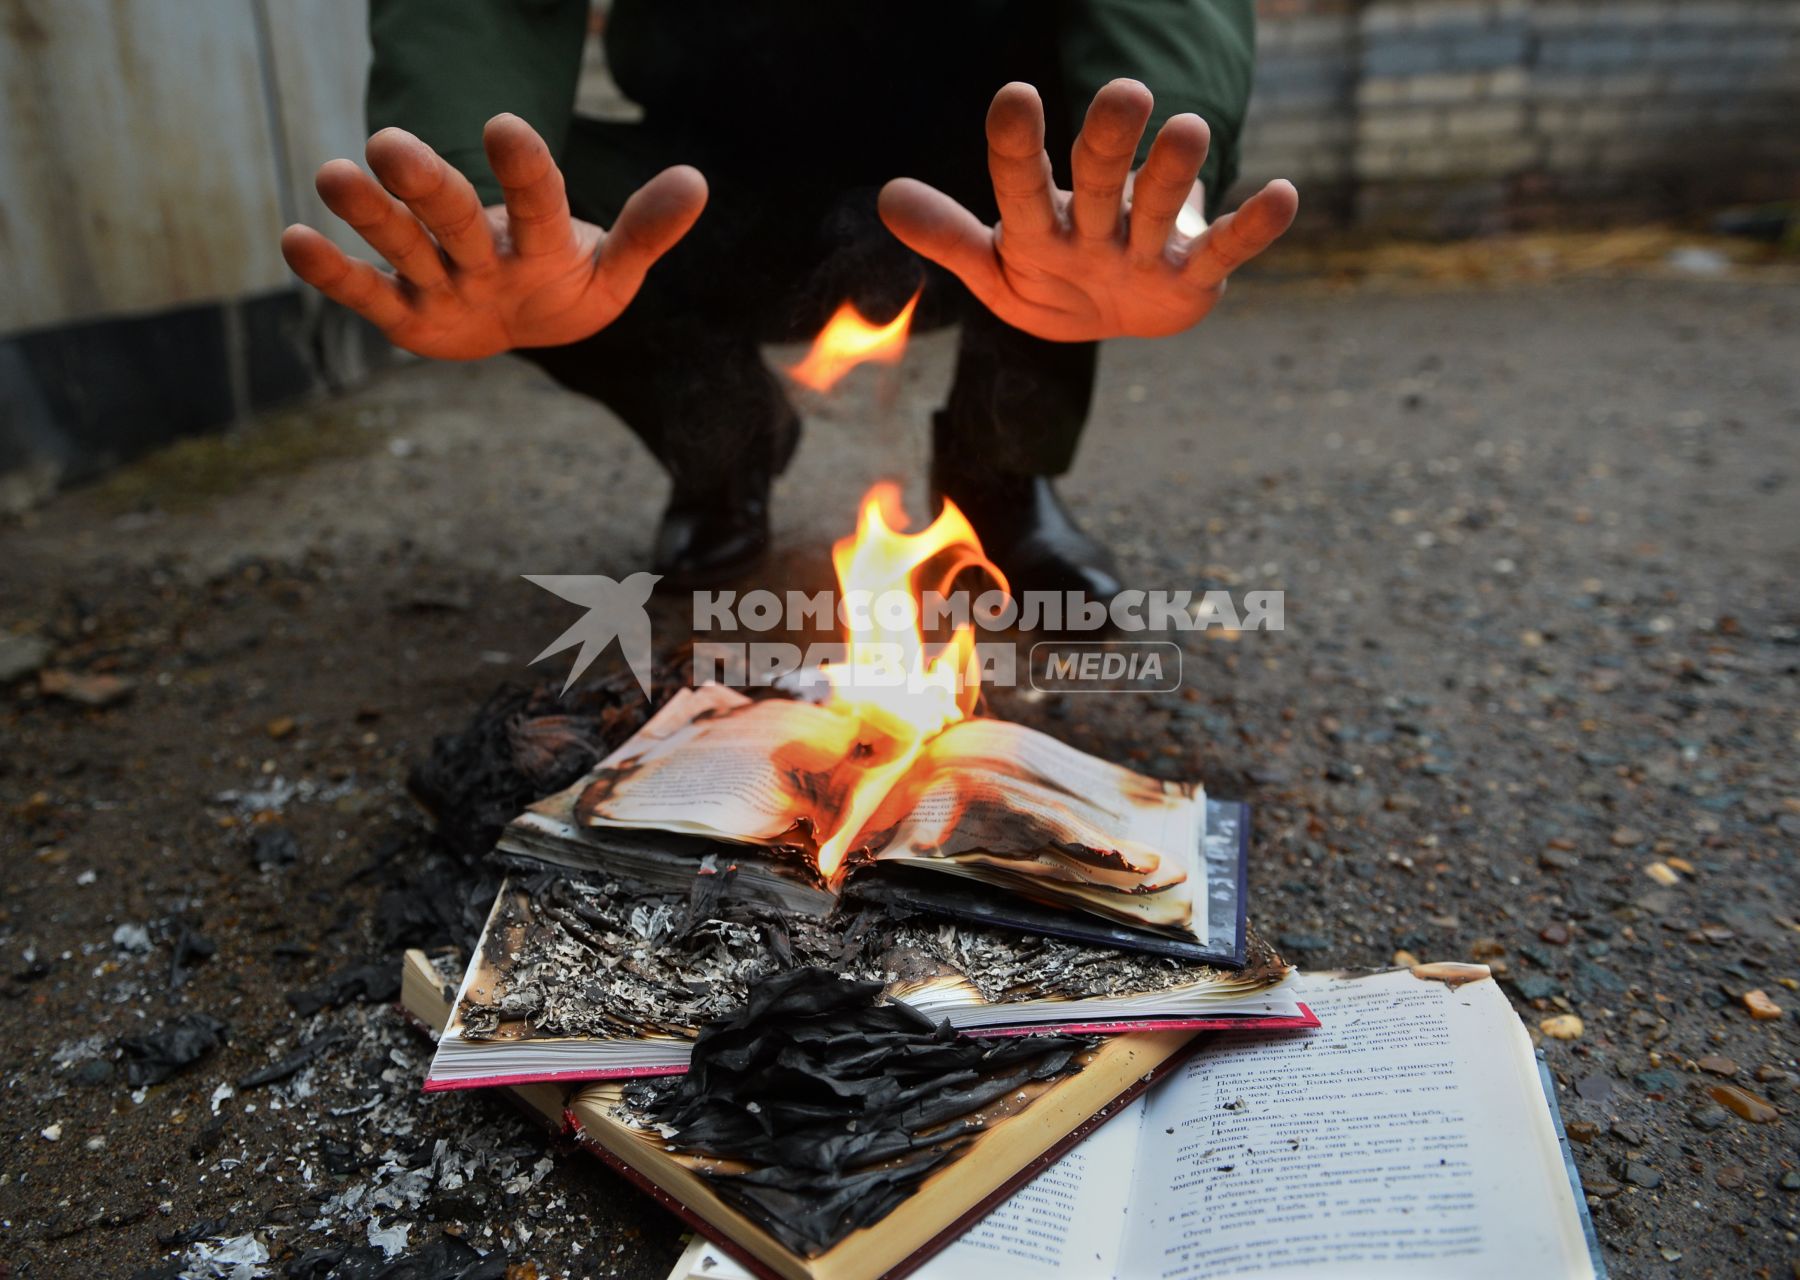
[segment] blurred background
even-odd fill
[[[359,244],[319,207],[310,174],[325,158],[361,155],[367,40],[363,0],[186,0],[179,5],[78,0],[5,0],[0,55],[8,102],[0,130],[0,511],[23,511],[49,493],[182,435],[218,429],[307,394],[357,385],[390,354],[361,324],[297,290],[275,247],[280,226],[298,220],[331,229],[348,249]],[[1725,268],[1735,253],[1694,236],[1722,232],[1779,240],[1800,186],[1800,4],[1777,0],[1263,0],[1257,77],[1239,194],[1276,175],[1294,179],[1305,195],[1299,247],[1273,254],[1265,270],[1292,272],[1582,270],[1649,258],[1697,273]],[[580,105],[590,115],[630,113],[604,73],[604,6],[596,6]],[[1406,245],[1488,237],[1493,257],[1409,255]],[[1521,234],[1633,227],[1632,236],[1520,240]]]

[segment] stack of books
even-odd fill
[[[408,953],[402,1001],[439,1039],[427,1089],[496,1088],[622,1172],[701,1233],[674,1276],[860,1280],[913,1272],[937,1280],[990,1275],[1223,1277],[1348,1273],[1402,1277],[1601,1274],[1582,1199],[1529,1038],[1485,970],[1299,976],[1254,934],[1245,912],[1246,811],[1190,785],[1145,778],[1017,725],[981,718],[956,722],[898,767],[857,722],[826,706],[707,687],[680,693],[580,782],[533,805],[507,828],[498,850],[511,867],[472,961],[454,984],[418,953]],[[959,1118],[954,1150],[874,1219],[809,1251],[719,1188],[720,1159],[648,1120],[626,1081],[685,1072],[702,1027],[740,1004],[761,980],[803,963],[879,982],[884,995],[963,1035],[1090,1034],[1071,1071]]]
[[[1605,1274],[1546,1072],[1504,995],[1479,966],[1458,967],[1449,979],[1407,969],[1362,976],[1300,975],[1295,990],[1323,1023],[1311,1032],[1146,1032],[1108,1036],[1079,1072],[1057,1081],[986,1131],[879,1221],[810,1257],[783,1246],[767,1228],[720,1197],[705,1175],[710,1162],[636,1122],[619,1083],[518,1085],[503,1091],[519,1105],[609,1164],[694,1228],[697,1235],[670,1280],[866,1280],[911,1274],[923,1280],[1179,1277],[1186,1280],[1337,1275],[1433,1280],[1443,1277],[1601,1277]],[[421,952],[407,955],[402,1003],[425,1026],[445,1026],[454,994]]]

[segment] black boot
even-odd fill
[[[790,462],[799,440],[799,418],[790,412],[765,445],[751,451],[756,457],[723,477],[700,481],[678,477],[657,530],[652,569],[663,576],[659,589],[690,589],[717,585],[758,564],[765,555],[770,543],[770,492],[772,481]]]
[[[769,546],[769,471],[765,468],[747,469],[712,492],[677,489],[667,505],[657,529],[652,569],[663,577],[658,587],[684,589],[711,586],[729,579],[761,561]]]
[[[1113,556],[1104,546],[1081,530],[1062,502],[1048,477],[1006,473],[952,460],[939,453],[932,465],[933,500],[951,499],[966,516],[981,539],[985,554],[1006,576],[1015,599],[1027,592],[1078,592],[1106,606],[1122,588]]]

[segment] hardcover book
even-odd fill
[[[995,930],[970,931],[955,925],[887,924],[865,931],[855,958],[846,958],[839,933],[756,915],[682,923],[663,900],[634,900],[576,881],[541,876],[533,883],[504,883],[458,990],[428,1074],[427,1091],[544,1081],[595,1080],[684,1072],[698,1029],[783,966],[773,953],[777,929],[786,953],[884,983],[886,996],[975,1037],[1015,1035],[1038,1031],[1083,1033],[1240,1028],[1250,1024],[1304,1028],[1318,1022],[1293,993],[1292,971],[1260,939],[1251,939],[1251,963],[1234,969],[1122,953]],[[705,990],[704,999],[680,994],[691,987]]]

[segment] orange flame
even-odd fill
[[[979,672],[972,625],[958,624],[950,640],[930,652],[925,638],[921,602],[925,593],[948,594],[957,576],[971,567],[983,571],[1005,592],[1007,580],[983,553],[978,536],[958,508],[947,499],[939,516],[919,533],[906,533],[897,486],[882,482],[865,496],[856,533],[833,544],[833,559],[846,618],[846,662],[825,670],[831,685],[829,703],[854,716],[884,744],[857,783],[835,832],[818,849],[818,872],[830,883],[839,878],[852,839],[894,782],[902,778],[933,735],[971,713],[979,696]]]
[[[787,371],[794,380],[815,391],[827,392],[854,367],[865,362],[897,363],[902,356],[920,293],[916,292],[899,313],[885,325],[877,326],[865,319],[849,301],[842,304],[815,339],[806,357]]]

